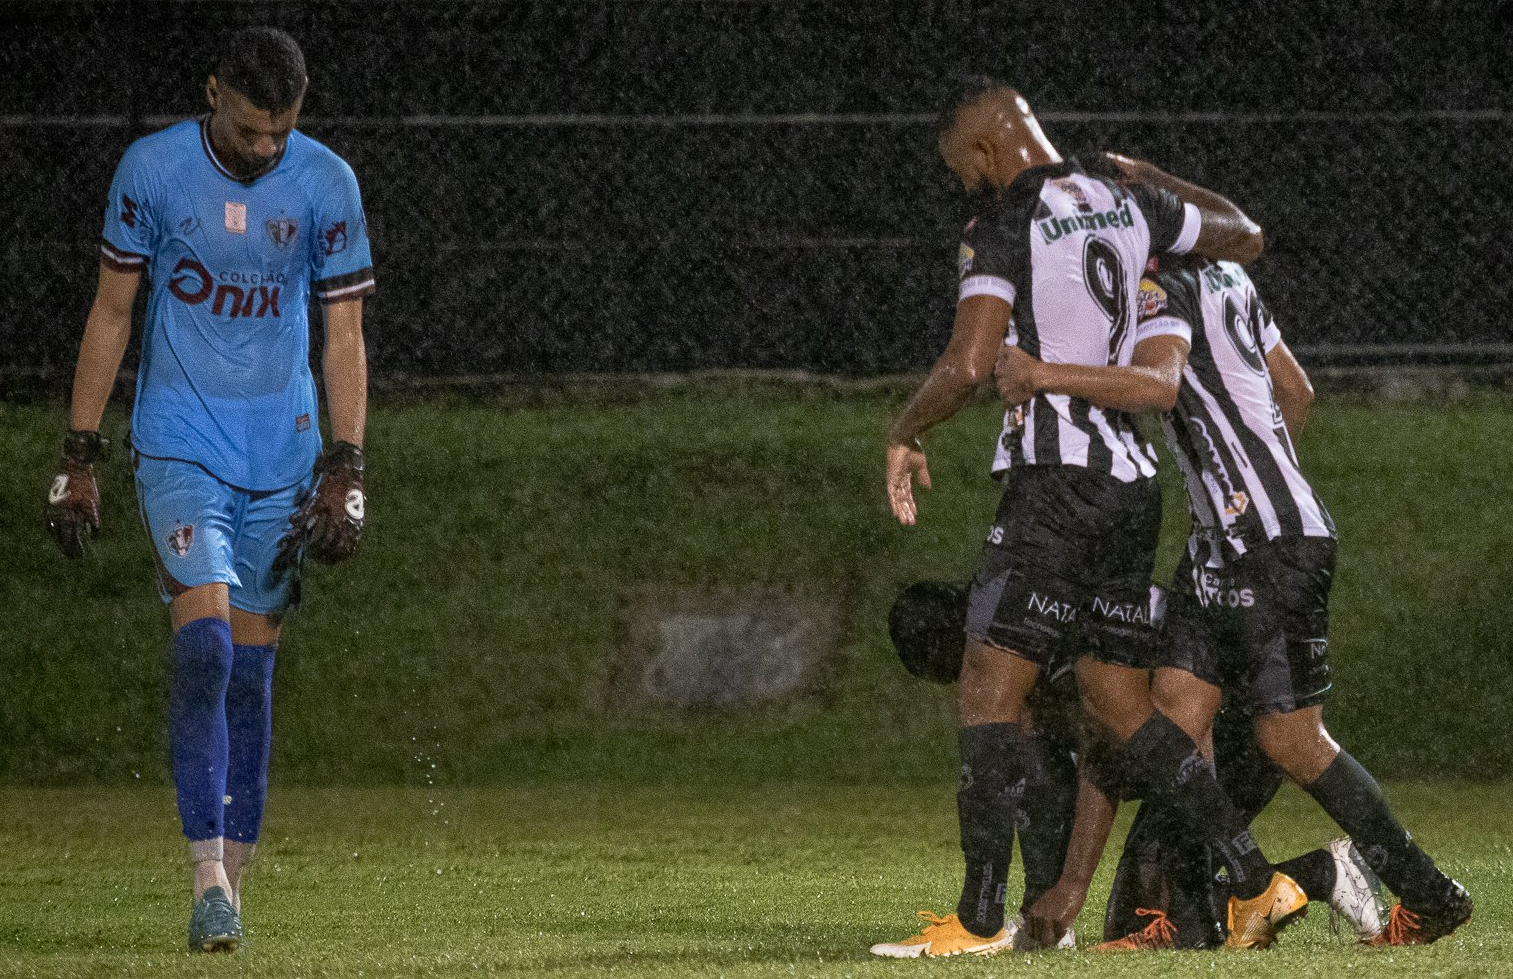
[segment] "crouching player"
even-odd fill
[[[1225,684],[1254,715],[1255,736],[1266,756],[1306,791],[1355,842],[1372,868],[1400,899],[1374,944],[1425,944],[1452,932],[1471,918],[1472,901],[1464,888],[1441,872],[1394,817],[1373,777],[1333,740],[1323,721],[1322,703],[1331,686],[1327,655],[1327,604],[1337,549],[1334,523],[1300,470],[1292,440],[1305,421],[1312,390],[1245,272],[1235,263],[1154,258],[1140,289],[1136,352],[1131,367],[1076,367],[1042,362],[1016,348],[1004,347],[997,368],[1005,401],[1019,403],[1038,393],[1057,392],[1126,411],[1161,409],[1168,442],[1183,472],[1195,526],[1167,613],[1163,650],[1167,662],[1155,674],[1153,697],[1199,743],[1207,737]],[[1231,921],[1230,945],[1265,946],[1275,937],[1271,930],[1235,929]],[[1121,161],[1129,179],[1140,180],[1142,163]]]
[[[334,561],[351,556],[363,532],[366,372],[362,325],[363,300],[374,284],[362,205],[352,170],[329,149],[293,130],[307,84],[303,55],[293,39],[280,31],[250,27],[231,35],[205,87],[211,113],[135,141],[116,170],[107,205],[97,294],[86,324],[75,375],[69,432],[45,512],[49,530],[67,555],[78,558],[99,526],[99,495],[92,467],[101,451],[100,421],[130,334],[132,304],[145,271],[150,285],[130,441],[140,513],[153,548],[162,598],[169,607],[174,636],[169,735],[178,806],[194,867],[189,950],[234,951],[242,939],[240,904],[243,874],[258,838],[265,800],[274,658],[283,617],[298,600],[300,558]],[[322,453],[314,383],[308,365],[310,292],[324,303],[326,331],[323,366],[333,444]]]

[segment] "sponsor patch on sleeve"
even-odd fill
[[[975,250],[963,241],[960,245],[958,255],[959,277],[964,278],[969,274],[972,268],[975,255]]]
[[[1138,315],[1140,319],[1148,319],[1159,315],[1167,309],[1168,299],[1166,290],[1149,278],[1141,278],[1137,299]]]

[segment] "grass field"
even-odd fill
[[[1421,839],[1477,896],[1477,918],[1462,932],[1429,948],[1385,950],[1352,947],[1330,933],[1320,904],[1269,953],[1164,953],[1110,958],[1070,951],[931,963],[872,960],[866,946],[911,930],[914,910],[949,906],[959,870],[951,787],[796,785],[640,788],[584,785],[461,790],[275,789],[263,845],[243,893],[249,943],[229,960],[182,952],[188,881],[169,791],[160,789],[11,790],[0,793],[0,975],[45,977],[152,976],[342,977],[515,975],[768,976],[1038,975],[1331,977],[1343,975],[1476,977],[1513,975],[1513,826],[1503,817],[1513,806],[1513,788],[1393,786],[1390,793]],[[1271,852],[1300,851],[1333,835],[1306,797],[1287,789],[1257,825]],[[1084,945],[1096,939],[1110,859],[1077,929]]]
[[[310,567],[304,608],[288,625],[275,680],[278,723],[274,772],[306,785],[613,779],[635,784],[712,780],[933,780],[955,767],[951,694],[908,679],[897,666],[883,632],[884,611],[899,586],[918,577],[968,577],[997,498],[985,464],[999,425],[993,405],[976,403],[929,441],[936,489],[922,495],[922,524],[906,531],[889,518],[880,493],[881,432],[903,395],[712,384],[618,399],[568,393],[521,403],[434,399],[376,406],[369,430],[369,533],[357,558],[337,568]],[[1331,657],[1337,683],[1329,715],[1359,758],[1389,778],[1513,779],[1513,711],[1503,679],[1513,667],[1513,566],[1507,558],[1513,516],[1513,409],[1493,397],[1441,405],[1321,401],[1299,450],[1343,532],[1339,576],[1332,601]],[[106,530],[91,560],[71,566],[57,555],[38,518],[66,416],[58,406],[0,404],[0,537],[7,549],[0,616],[0,785],[134,784],[163,781],[166,618],[154,592],[150,554],[135,512],[122,413],[112,410],[104,428],[119,444],[100,468]],[[584,690],[615,643],[615,605],[627,588],[741,588],[756,584],[835,592],[845,614],[835,685],[799,705],[680,718],[600,717],[585,709]],[[1164,566],[1169,567],[1186,526],[1182,493],[1168,484]]]

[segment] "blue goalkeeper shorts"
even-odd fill
[[[253,613],[281,615],[299,602],[299,563],[297,553],[281,553],[280,543],[288,532],[299,499],[311,485],[313,476],[283,489],[254,493],[225,484],[197,464],[179,460],[154,458],[133,453],[135,480],[141,517],[153,546],[162,600],[166,603],[191,588],[217,582],[228,584],[231,606]]]

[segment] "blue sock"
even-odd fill
[[[232,666],[232,646],[229,622],[218,618],[201,618],[187,623],[174,634],[174,667],[170,691],[170,737],[173,772],[184,835],[193,842],[224,837],[223,797],[226,790],[227,753],[226,692]]]
[[[226,700],[226,714],[229,737],[229,766],[227,770],[225,821],[226,838],[242,843],[255,843],[258,839],[267,791],[267,773],[272,727],[272,679],[276,645],[234,645],[234,657]]]

